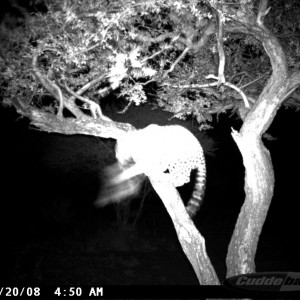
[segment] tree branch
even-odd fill
[[[68,135],[80,134],[100,137],[107,138],[111,138],[116,139],[121,136],[125,133],[129,131],[136,130],[131,124],[114,122],[101,119],[94,119],[83,114],[81,118],[68,118],[58,119],[55,115],[42,111],[24,103],[14,98],[13,103],[19,114],[23,115],[29,118],[32,124],[43,131],[51,133],[52,132]]]
[[[136,31],[132,34],[132,38],[133,38],[141,42],[152,43],[158,43],[164,41],[165,39],[172,38],[173,40],[183,44],[187,47],[196,52],[198,51],[207,43],[209,36],[215,33],[215,24],[211,21],[204,30],[201,35],[201,38],[196,42],[192,42],[193,38],[191,37],[184,38],[179,35],[176,33],[169,32],[161,34],[156,37],[152,37],[148,34],[144,32],[136,32]]]
[[[32,64],[33,71],[35,76],[51,95],[59,102],[59,106],[57,114],[57,118],[61,119],[63,118],[64,98],[61,89],[53,82],[52,82],[46,77],[42,75],[37,66],[37,60],[39,55],[39,51],[36,51],[33,57]],[[46,49],[42,51],[49,50],[50,49]],[[51,51],[53,51],[52,48]]]
[[[73,102],[67,100],[63,95],[59,87],[53,82],[52,82],[45,76],[39,71],[37,64],[37,60],[40,54],[44,52],[45,51],[54,51],[58,52],[58,51],[54,49],[44,48],[46,49],[38,50],[34,53],[32,62],[33,72],[35,76],[49,93],[59,102],[59,105],[58,116],[61,120],[62,116],[62,112],[64,107],[66,107],[73,115],[77,117],[81,117],[83,114],[77,107]]]
[[[83,97],[76,93],[71,89],[69,88],[65,82],[64,81],[64,86],[67,91],[75,97],[80,100],[88,104],[89,106],[90,111],[94,119],[99,118],[100,118],[107,121],[113,121],[107,117],[103,115],[100,105],[89,99],[85,97]]]
[[[217,33],[217,45],[219,57],[218,77],[218,84],[220,85],[225,83],[224,68],[225,70],[225,55],[223,43],[223,25],[224,19],[225,19],[223,14],[221,11],[217,11],[218,28]]]
[[[275,36],[267,29],[263,23],[263,18],[268,13],[267,5],[267,1],[262,0],[257,17],[255,17],[253,13],[247,14],[248,4],[249,1],[243,0],[243,4],[242,8],[236,16],[231,18],[237,23],[229,29],[236,32],[243,32],[252,35],[261,42],[270,60],[272,68],[272,73],[265,87],[254,105],[247,115],[243,125],[239,133],[233,132],[232,136],[236,142],[242,154],[245,171],[245,201],[241,209],[228,250],[227,261],[227,275],[228,277],[251,272],[255,272],[255,264],[254,260],[258,242],[268,211],[273,196],[274,186],[274,173],[270,154],[261,141],[261,137],[269,127],[273,120],[278,109],[290,91],[300,84],[299,77],[290,76],[288,70],[286,57],[283,49]]]
[[[164,79],[169,73],[173,71],[176,65],[183,59],[186,54],[190,49],[187,46],[184,50],[175,61],[168,70],[166,70],[162,77]]]
[[[168,83],[164,83],[161,85],[172,86],[170,87],[181,88],[194,88],[196,89],[209,87],[218,86],[218,81],[216,82],[205,84],[197,84],[179,85],[173,85]],[[225,82],[224,85],[229,87],[237,91],[241,96],[244,102],[244,104],[246,108],[250,108],[250,106],[247,97],[243,91],[239,88],[233,84],[228,82]],[[208,79],[213,79],[218,80],[218,77],[217,77],[213,75],[209,75],[205,77]]]
[[[263,25],[265,16],[268,14],[271,8],[272,7],[267,8],[267,2],[269,1],[265,0],[261,0],[260,3],[258,12],[257,16],[256,23],[261,26]]]
[[[199,281],[203,285],[219,285],[220,283],[215,271],[207,254],[204,239],[191,220],[187,213],[181,198],[177,190],[169,181],[168,177],[163,174],[159,177],[149,177],[150,182],[157,193],[162,200],[172,220],[180,243],[183,250],[193,267]]]
[[[77,91],[76,92],[77,95],[82,95],[82,94],[93,86],[100,82],[102,80],[106,77],[106,74],[103,74],[99,76],[92,80],[86,84],[81,88]],[[70,101],[73,101],[77,98],[74,96],[69,98]]]

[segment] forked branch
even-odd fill
[[[69,88],[65,82],[63,87],[72,95],[70,98],[66,98],[63,94],[61,88],[56,83],[45,76],[41,72],[38,67],[38,59],[41,53],[48,51],[53,51],[59,54],[58,50],[50,48],[44,48],[46,49],[39,50],[35,52],[32,62],[33,72],[35,76],[47,91],[58,101],[59,105],[57,115],[59,119],[63,119],[63,111],[66,107],[75,117],[79,118],[83,116],[83,112],[79,109],[75,103],[75,99],[79,99],[87,104],[93,118],[98,118],[102,119],[106,121],[111,121],[110,119],[104,116],[100,107],[99,104],[85,97],[80,96],[90,88],[100,82],[106,75],[102,75],[89,82],[76,92]]]

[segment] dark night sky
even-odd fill
[[[86,137],[66,137],[59,135],[43,133],[28,128],[28,121],[24,119],[16,119],[17,115],[10,109],[1,109],[2,147],[1,163],[2,183],[2,201],[1,218],[2,238],[5,242],[3,250],[14,268],[16,257],[9,257],[17,247],[22,245],[22,249],[33,248],[32,244],[37,245],[49,244],[52,236],[70,240],[70,247],[75,248],[73,239],[74,235],[92,236],[100,228],[110,228],[106,221],[116,220],[112,206],[101,211],[95,209],[92,203],[99,187],[99,173],[89,167],[81,169],[82,163],[95,156],[94,140]],[[277,140],[266,143],[271,152],[276,178],[275,193],[260,241],[256,260],[258,271],[273,270],[283,270],[296,271],[300,269],[299,248],[295,242],[298,235],[298,179],[297,172],[299,168],[299,147],[297,140],[299,125],[299,113],[281,109],[268,132]],[[195,219],[195,224],[206,239],[207,250],[218,273],[224,275],[225,257],[229,240],[244,196],[243,189],[243,169],[241,157],[230,136],[230,125],[237,129],[237,122],[231,123],[222,119],[215,130],[210,133],[219,147],[214,156],[206,155],[208,175],[206,193],[203,207]],[[151,232],[157,232],[155,242],[168,238],[172,241],[176,241],[176,237],[172,231],[172,225],[160,201],[145,202],[141,219],[136,227],[147,237]],[[62,217],[53,218],[53,212],[61,214],[62,208],[50,205],[58,199],[71,199],[71,205]],[[66,169],[64,162],[71,148],[75,159]],[[89,158],[84,157],[81,153],[88,153]],[[78,146],[78,153],[73,151]],[[87,152],[81,152],[85,147]]]

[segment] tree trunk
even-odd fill
[[[245,169],[245,185],[244,187],[246,196],[244,204],[241,209],[229,247],[227,257],[227,277],[248,273],[255,272],[255,265],[254,261],[257,245],[262,228],[266,218],[273,194],[274,186],[274,175],[272,163],[269,151],[265,148],[261,139],[262,134],[267,130],[275,116],[278,109],[293,84],[293,80],[287,78],[279,73],[273,73],[267,85],[255,105],[246,118],[244,123],[239,133],[233,132],[233,137],[241,152]]]
[[[254,259],[260,234],[272,199],[274,187],[274,174],[271,159],[269,152],[255,135],[240,134],[233,132],[233,137],[237,144],[243,156],[244,165],[246,170],[245,179],[245,189],[246,197],[245,202],[242,208],[229,246],[227,258],[227,278],[235,275],[255,272],[255,266]]]
[[[226,261],[227,265],[227,277],[248,273],[255,272],[255,265],[254,260],[258,241],[264,224],[274,191],[274,175],[272,163],[269,151],[265,148],[261,139],[264,132],[268,129],[274,118],[279,108],[289,93],[299,86],[300,78],[299,70],[289,75],[285,54],[283,49],[277,39],[263,24],[264,18],[268,14],[267,1],[262,0],[258,11],[257,18],[250,18],[246,11],[239,13],[239,21],[245,25],[240,27],[238,31],[254,35],[257,39],[261,41],[264,48],[269,57],[273,72],[266,85],[254,106],[247,116],[243,125],[239,133],[233,132],[233,137],[241,152],[245,169],[245,201],[241,209],[229,247]]]
[[[162,200],[173,222],[180,243],[183,250],[193,267],[199,281],[200,285],[219,285],[220,283],[218,278],[206,252],[205,244],[205,240],[196,228],[193,222],[188,215],[181,198],[177,190],[170,182],[167,176],[161,176],[161,178],[151,178],[149,177],[151,184]]]
[[[239,133],[234,131],[232,135],[240,150],[243,157],[243,161],[245,168],[245,202],[241,209],[229,247],[227,257],[227,277],[248,273],[255,272],[255,265],[254,261],[257,245],[262,228],[266,218],[273,194],[274,186],[274,175],[272,163],[269,151],[265,148],[261,139],[262,134],[267,130],[274,118],[278,109],[288,93],[300,84],[300,73],[296,72],[288,76],[282,63],[280,56],[277,56],[279,64],[283,69],[273,73],[267,85],[260,96],[257,102],[246,118],[244,123]]]

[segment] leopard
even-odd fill
[[[191,181],[191,174],[195,169],[196,173],[194,183],[194,188],[191,197],[187,203],[186,210],[190,217],[193,218],[199,210],[204,198],[206,179],[206,163],[203,149],[199,141],[189,130],[182,126],[178,125],[171,125],[161,126],[156,124],[152,124],[142,129],[127,132],[118,138],[115,146],[116,158],[117,162],[106,169],[107,185],[106,183],[107,192],[98,199],[97,203],[100,207],[113,202],[119,202],[126,198],[137,194],[145,177],[157,176],[163,174],[167,175],[170,181],[175,187],[179,187]]]

